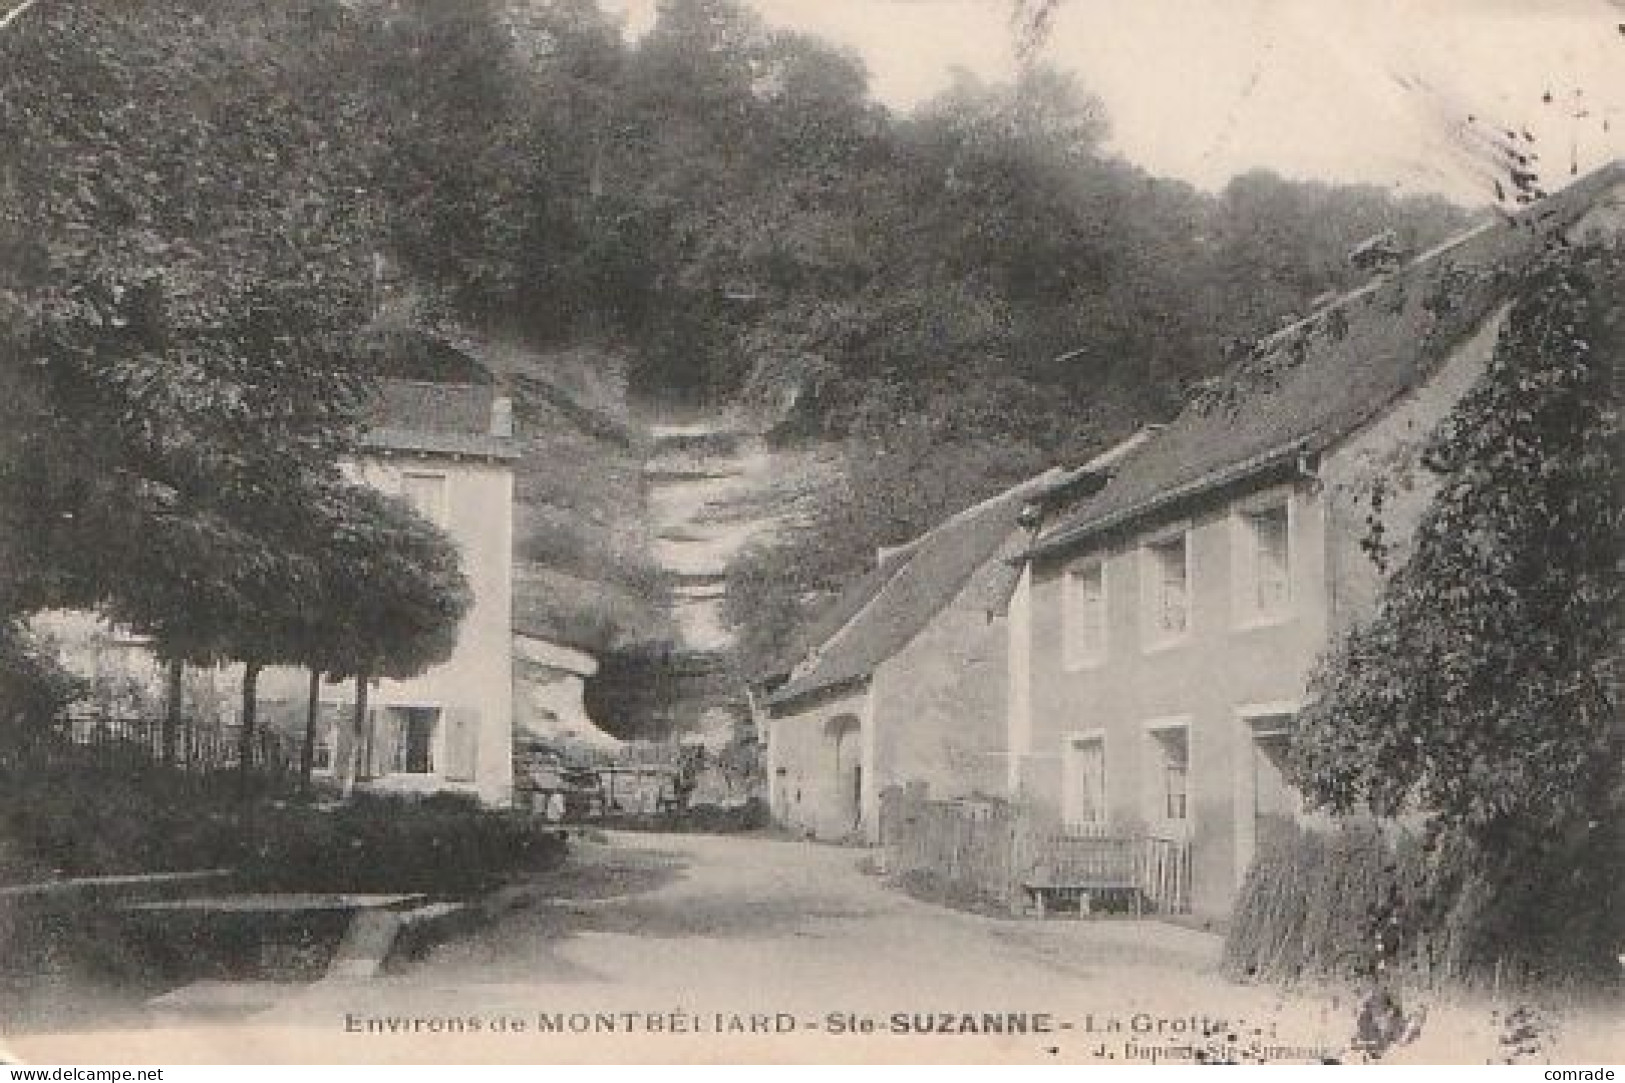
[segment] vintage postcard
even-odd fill
[[[0,0],[0,1054],[15,1065],[793,1063],[1613,1065],[1623,1059],[1621,551],[1619,375],[1625,336],[1625,7],[1605,0],[247,0]]]

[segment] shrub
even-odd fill
[[[52,754],[13,762],[6,769],[0,801],[0,832],[17,858],[61,876],[83,876],[205,868],[236,864],[243,852],[236,822],[235,778],[198,778],[156,765],[142,751],[113,748],[53,750]]]
[[[245,808],[239,800],[236,776],[198,777],[156,764],[139,752],[98,749],[92,754],[71,748],[9,767],[0,780],[0,836],[6,840],[7,865],[36,875],[83,876],[225,867],[238,870],[238,887],[266,891],[408,892],[466,898],[518,874],[550,868],[564,858],[563,835],[524,814],[481,808],[472,798],[445,794],[420,798],[360,795],[344,806],[320,807],[266,800]]]
[[[466,897],[483,892],[517,875],[548,869],[562,861],[567,847],[562,833],[525,814],[480,808],[471,798],[443,794],[425,798],[359,795],[346,805],[328,809],[291,805],[268,810],[255,831],[255,840],[240,870],[245,884],[261,890],[380,892],[419,892],[441,897]]]
[[[1290,826],[1264,841],[1241,889],[1225,948],[1225,967],[1232,976],[1284,980],[1307,978],[1367,978],[1394,972],[1426,984],[1570,984],[1617,980],[1619,967],[1611,955],[1582,956],[1585,944],[1622,939],[1605,883],[1618,869],[1587,838],[1582,856],[1552,838],[1543,861],[1508,860],[1523,848],[1490,855],[1464,835],[1439,826],[1410,830],[1385,820],[1344,820],[1329,831]],[[1592,901],[1554,907],[1553,899],[1587,899]],[[1560,884],[1564,875],[1580,877],[1590,884]]]
[[[1225,967],[1234,976],[1292,979],[1309,976],[1360,978],[1390,965],[1414,945],[1421,886],[1418,871],[1420,846],[1415,836],[1373,821],[1353,821],[1326,833],[1285,824],[1264,838],[1241,890],[1226,942]]]

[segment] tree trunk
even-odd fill
[[[309,675],[307,714],[303,744],[300,761],[300,791],[302,796],[308,799],[311,793],[314,762],[314,748],[316,741],[320,707],[320,692],[321,672],[313,667]]]
[[[168,662],[166,711],[161,730],[161,755],[164,765],[174,767],[177,761],[177,746],[183,711],[183,689],[184,663],[178,659]]]
[[[360,771],[367,715],[369,680],[368,673],[364,669],[356,675],[355,707],[352,722],[352,738],[343,775],[342,796],[347,800],[351,797]]]
[[[254,747],[257,734],[257,680],[261,667],[257,662],[250,661],[245,663],[242,691],[241,714],[241,727],[239,737],[239,776],[240,796],[246,805],[251,795]]]

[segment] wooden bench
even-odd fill
[[[1144,902],[1138,841],[1131,838],[1056,834],[1034,839],[1038,860],[1019,883],[1027,902],[1043,918],[1064,904],[1082,916],[1093,913],[1095,899],[1107,896],[1126,898],[1137,918],[1143,914]]]
[[[1022,881],[1021,886],[1028,902],[1042,919],[1063,909],[1056,904],[1065,903],[1081,917],[1093,913],[1093,901],[1098,896],[1110,894],[1129,896],[1136,918],[1143,915],[1143,894],[1140,884],[1134,880],[1093,877],[1032,877]]]

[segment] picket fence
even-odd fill
[[[1190,849],[1187,841],[1144,835],[1115,834],[1099,829],[1065,829],[1045,821],[1023,807],[999,801],[929,800],[905,790],[892,788],[881,795],[880,833],[886,870],[893,874],[925,873],[945,883],[995,901],[1017,912],[1028,902],[1023,884],[1079,882],[1130,884],[1138,894],[1139,910],[1155,913],[1189,913],[1190,903]]]

